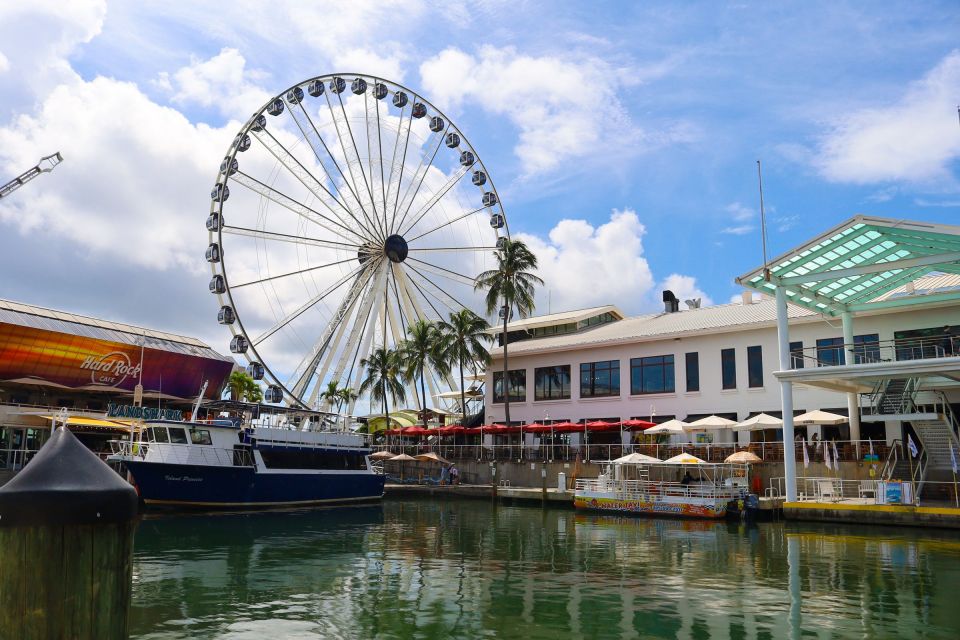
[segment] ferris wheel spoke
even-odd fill
[[[467,212],[455,218],[435,227],[412,238],[407,241],[408,245],[413,243],[416,240],[431,234],[439,230],[462,220],[478,213],[486,209],[486,207],[481,207]]]
[[[472,287],[475,283],[476,279],[446,268],[421,260],[408,256],[408,260],[418,263],[423,269],[439,276],[465,284]]]
[[[472,165],[468,166],[462,166],[447,182],[441,189],[436,192],[414,216],[412,221],[405,231],[400,232],[401,235],[411,232],[416,226],[431,209],[439,203],[449,190],[453,188],[463,177],[468,172]]]
[[[223,232],[234,235],[258,238],[326,248],[337,249],[359,250],[362,245],[325,240],[317,238],[268,231],[228,225],[222,227]]]
[[[357,165],[362,177],[363,183],[367,190],[373,211],[373,218],[374,222],[378,222],[376,207],[376,199],[374,198],[370,182],[367,177],[356,141],[349,119],[347,116],[342,96],[338,92],[337,97],[340,105],[344,120],[357,161]],[[386,237],[386,230],[381,227],[384,237]],[[372,182],[372,175],[370,179]]]
[[[318,225],[343,239],[351,239],[338,229],[344,230],[360,239],[361,243],[369,241],[367,237],[350,228],[331,220],[319,212],[303,204],[281,192],[238,170],[229,178],[254,192],[290,210],[305,219]]]
[[[485,252],[497,250],[497,246],[463,246],[459,247],[438,247],[408,248],[408,252],[455,252],[459,253],[472,251]]]
[[[357,258],[347,258],[349,259],[339,261],[306,268],[260,279],[243,283],[230,285],[230,289],[237,289],[248,286],[276,280],[293,275],[297,275],[322,269],[354,261]]]
[[[363,270],[363,264],[355,269],[319,294],[315,296],[299,307],[293,312],[277,322],[269,329],[254,340],[252,344],[256,347],[284,327],[348,282],[352,278]]]
[[[308,113],[301,102],[298,106],[300,111],[310,125],[309,129],[303,126],[293,109],[289,110],[303,136],[307,141],[319,163],[336,191],[344,202],[346,199],[338,186],[338,182],[321,157],[320,147],[322,147],[326,156],[332,161],[336,170],[360,211],[366,216],[362,203],[351,185],[350,181],[343,172],[335,156],[331,151]],[[360,226],[364,227],[363,223],[345,206],[346,210],[350,211],[351,218]]]
[[[403,227],[404,222],[423,184],[425,178],[431,167],[442,144],[446,132],[449,128],[449,124],[444,131],[439,137],[436,145],[428,163],[422,171],[418,170],[407,190],[407,194],[414,181],[417,185],[408,202],[405,194],[403,201],[407,203],[400,221],[397,225],[398,229]],[[424,160],[421,158],[421,167]],[[419,179],[416,178],[419,174]]]
[[[468,308],[457,300],[442,288],[416,268],[410,265],[410,269],[434,290],[433,294],[435,298],[441,302],[452,311],[457,311]],[[412,276],[409,280],[423,293],[424,293]]]
[[[335,216],[339,225],[345,228],[349,228],[349,224],[327,200],[327,198],[332,199],[337,206],[349,215],[352,215],[349,209],[341,202],[274,136],[267,130],[254,134],[258,140],[280,163],[324,205],[331,215]]]
[[[376,312],[372,309],[364,324],[364,329],[356,351],[350,365],[350,369],[346,377],[347,381],[354,379],[353,385],[350,388],[354,390],[358,389],[361,383],[360,379],[364,368],[357,366],[361,357],[360,353],[368,354],[370,350],[370,346],[372,339],[375,334]],[[347,409],[348,415],[352,415],[356,398],[350,400]],[[354,370],[356,370],[356,375],[354,378]]]
[[[415,280],[412,278],[405,278],[405,281],[409,281],[420,294],[423,299],[435,313],[438,319],[442,319],[444,317],[433,303],[430,298]],[[405,287],[407,294],[410,299],[412,305],[414,302],[414,297],[410,296],[409,289]],[[426,317],[419,305],[415,305],[420,309],[420,316],[425,318]]]
[[[324,93],[325,99],[334,127],[337,132],[337,136],[350,179],[352,184],[351,191],[357,199],[365,218],[370,226],[372,231],[380,228],[373,222],[376,217],[375,212],[372,219],[371,218],[363,201],[360,196],[360,190],[353,168],[353,160],[348,153],[345,138],[353,139],[352,133],[349,129],[349,122],[346,122],[346,115],[341,103],[341,109],[343,112],[343,117],[348,131],[346,135],[341,131],[340,120],[334,109],[328,93]],[[362,165],[355,143],[353,141],[352,146],[358,164]],[[383,236],[379,238],[383,241]]]
[[[348,324],[343,322],[328,351],[333,357],[339,350],[340,356],[331,374],[331,379],[336,380],[340,379],[346,366],[346,362],[352,350],[352,345],[359,341],[359,334],[363,327],[376,299],[379,282],[384,279],[386,273],[381,264],[377,268],[375,275],[369,288],[365,289],[355,314],[356,319],[342,348],[340,346]],[[333,360],[332,356],[328,358],[315,376],[315,384],[310,397],[310,404],[314,403]],[[364,322],[358,322],[363,317]]]
[[[418,100],[414,94],[407,120],[407,124],[399,175],[394,192],[394,200],[391,212],[391,222],[389,226],[391,233],[395,230],[396,213],[399,207],[400,190],[402,185],[408,151],[413,118],[413,106]],[[394,185],[392,177],[394,167],[392,164],[391,171],[391,181],[390,188]],[[402,128],[403,122],[403,114],[401,109],[400,122]],[[399,142],[399,137],[400,129],[398,128],[397,142]],[[394,160],[396,154],[394,152]]]
[[[375,107],[376,121],[377,146],[378,152],[378,163],[380,174],[380,192],[382,204],[383,218],[383,227],[385,231],[388,228],[387,217],[387,209],[386,200],[387,200],[385,179],[383,158],[382,129],[379,106],[380,101],[374,98],[373,102]],[[369,123],[368,126],[368,142],[370,138],[369,131]],[[375,86],[377,81],[373,81]],[[371,167],[371,173],[373,172]]]
[[[351,287],[347,294],[341,302],[337,310],[315,343],[310,352],[300,363],[289,380],[287,385],[296,397],[302,397],[321,362],[335,333],[347,317],[354,304],[366,288],[366,286],[380,262],[370,268],[365,264],[361,266],[361,272],[357,274]]]

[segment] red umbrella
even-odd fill
[[[436,435],[438,430],[434,429],[425,429],[421,427],[417,426],[410,426],[412,427],[407,427],[401,430],[401,435],[410,436],[423,436]]]
[[[595,421],[584,424],[589,431],[597,432],[616,431],[620,431],[620,422],[615,422]]]
[[[558,423],[551,425],[553,432],[560,433],[564,433],[579,432],[584,430],[584,425],[579,423],[565,422],[561,423]]]
[[[655,423],[648,421],[636,419],[628,419],[630,420],[625,420],[621,423],[624,428],[632,430],[644,430],[655,426]]]
[[[450,425],[436,429],[437,433],[442,436],[452,436],[458,434],[462,434],[467,432],[469,430],[459,425]]]

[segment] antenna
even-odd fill
[[[770,280],[770,274],[767,268],[767,238],[763,195],[762,182],[761,161],[757,160],[758,177],[760,204],[761,230],[762,239],[763,269],[764,278],[768,283]]]

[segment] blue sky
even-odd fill
[[[340,70],[379,74],[421,90],[467,134],[496,181],[512,229],[540,252],[553,310],[612,301],[632,313],[656,309],[661,287],[724,304],[739,293],[732,278],[760,263],[756,160],[762,159],[771,251],[776,254],[857,213],[960,224],[960,6],[956,3],[592,3],[472,2],[452,6],[411,1],[332,4],[284,2],[180,3],[7,3],[0,10],[0,171],[11,178],[56,147],[65,151],[65,165],[0,203],[0,296],[202,336],[223,350],[227,338],[210,319],[217,306],[206,293],[203,220],[218,161],[240,123],[268,96],[308,77]]]

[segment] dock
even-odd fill
[[[544,489],[540,488],[484,485],[430,485],[408,484],[386,484],[385,489],[385,495],[389,497],[406,497],[415,496],[424,497],[483,498],[487,499],[496,498],[503,500],[534,502],[549,502],[556,506],[573,506],[574,491],[570,490],[565,491],[555,488]]]
[[[828,522],[925,527],[935,527],[960,529],[960,509],[952,505],[934,506],[888,505],[856,500],[846,500],[832,503],[809,501],[787,502],[783,504],[783,515],[786,520],[824,521]]]

